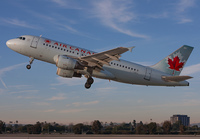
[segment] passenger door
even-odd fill
[[[150,81],[151,77],[152,69],[147,67],[146,70],[146,71],[144,79]]]
[[[35,48],[37,48],[37,44],[38,44],[40,38],[38,37],[34,37],[31,43],[30,47]]]

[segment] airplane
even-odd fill
[[[106,51],[97,53],[89,50],[56,41],[39,36],[23,35],[23,36],[13,39],[7,41],[6,44],[9,48],[21,54],[29,57],[30,59],[29,63],[26,67],[27,69],[31,69],[31,66],[34,60],[35,59],[54,64],[57,66],[57,75],[67,78],[77,77],[80,78],[84,75],[87,79],[85,86],[86,90],[90,88],[94,81],[93,77],[103,79],[112,80],[118,82],[130,84],[152,86],[189,86],[189,82],[185,80],[192,78],[191,76],[180,76],[180,74],[193,49],[193,47],[186,45],[184,45],[172,53],[156,64],[151,66],[145,66],[120,59],[121,55],[122,54],[128,51],[132,51],[134,47],[119,47]]]

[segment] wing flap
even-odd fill
[[[121,56],[119,55],[127,51],[133,51],[131,50],[135,47],[128,47],[130,48],[123,47],[120,47],[106,51],[98,53],[95,53],[95,54],[82,57],[77,58],[79,59],[79,61],[83,62],[87,62],[88,64],[88,66],[94,66],[94,65],[98,67],[102,67],[104,64],[109,65],[109,62],[115,60],[119,61],[119,59]]]
[[[164,81],[169,82],[178,82],[185,81],[185,80],[193,78],[194,77],[188,76],[163,76],[161,77]]]

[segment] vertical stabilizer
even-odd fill
[[[185,45],[184,45],[177,50],[162,60],[156,64],[150,67],[152,67],[153,68],[161,71],[171,75],[176,76],[180,75],[181,72],[183,68],[193,49],[193,47]]]

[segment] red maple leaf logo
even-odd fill
[[[180,62],[180,60],[178,56],[177,56],[172,59],[168,58],[168,64],[171,66],[169,68],[173,70],[180,71],[180,68],[183,68],[184,62]]]
[[[45,43],[51,43],[51,41],[49,40],[45,40]]]

